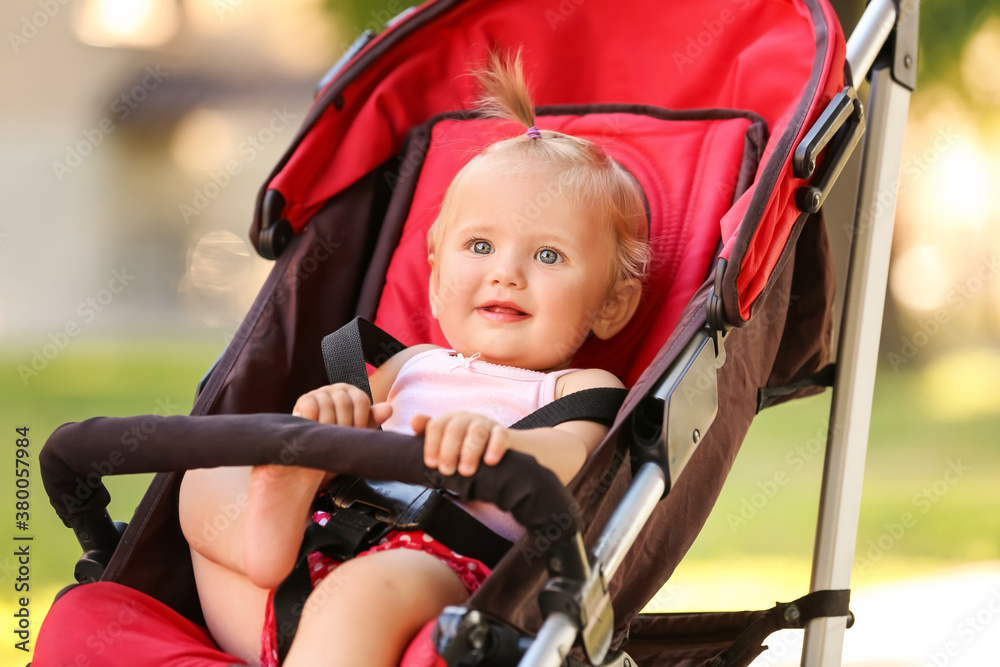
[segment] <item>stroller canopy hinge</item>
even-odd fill
[[[732,328],[726,317],[724,304],[722,296],[723,279],[728,265],[728,260],[720,258],[716,264],[713,287],[709,291],[706,303],[706,319],[709,327],[715,331],[726,332]]]
[[[865,131],[865,122],[862,105],[854,88],[849,85],[835,96],[795,149],[793,161],[793,175],[800,179],[813,179],[806,185],[795,192],[795,201],[798,209],[806,213],[816,213],[820,209]],[[830,145],[822,165],[818,165],[819,155]]]

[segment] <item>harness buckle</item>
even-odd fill
[[[394,528],[401,530],[411,530],[421,528],[424,524],[426,518],[436,504],[438,494],[432,488],[395,482],[370,480],[352,476],[341,475],[335,478],[326,492],[333,506],[339,510],[350,509],[366,514]]]

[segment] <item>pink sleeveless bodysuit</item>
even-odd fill
[[[555,399],[556,380],[575,369],[544,373],[480,361],[477,354],[469,359],[441,347],[414,356],[404,364],[390,390],[388,401],[393,405],[393,415],[383,425],[383,429],[413,434],[410,422],[415,414],[440,415],[450,411],[464,410],[483,415],[505,426],[509,426]],[[407,548],[425,551],[437,557],[457,574],[471,595],[491,572],[483,563],[455,553],[422,531],[393,531],[379,544],[355,557],[388,549]],[[509,514],[487,502],[459,503],[489,528],[514,542],[524,531]],[[267,598],[259,658],[261,667],[278,667],[278,656],[272,590]],[[318,552],[309,555],[309,574],[314,588],[340,564]],[[324,524],[330,516],[318,511],[312,518],[318,523]]]
[[[555,399],[556,384],[559,378],[578,369],[568,369],[546,373],[481,361],[477,355],[466,357],[444,348],[436,348],[413,356],[401,368],[387,398],[393,409],[392,416],[382,425],[382,429],[412,434],[411,419],[416,414],[435,416],[449,412],[463,410],[487,417],[504,426],[510,426]],[[513,541],[520,537],[522,530],[509,514],[488,503],[472,502],[461,505],[495,532]]]

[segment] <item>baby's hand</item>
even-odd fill
[[[437,468],[442,474],[451,475],[457,470],[462,476],[471,476],[477,471],[481,459],[488,465],[497,465],[509,446],[509,433],[507,429],[485,417],[467,412],[454,412],[432,418],[426,415],[415,415],[410,423],[416,435],[425,434],[424,463],[431,468]]]
[[[344,383],[336,383],[308,392],[299,398],[292,411],[293,415],[327,424],[373,428],[379,426],[391,416],[392,408],[389,403],[380,403],[373,405],[365,392],[355,386]]]

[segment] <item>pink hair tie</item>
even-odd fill
[[[541,133],[536,126],[530,126],[527,131],[527,136],[533,139],[537,139],[542,137]]]

